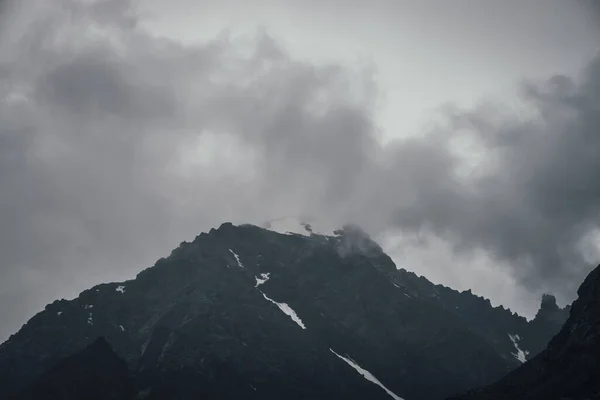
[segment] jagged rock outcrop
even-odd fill
[[[66,356],[79,352],[101,335],[130,368],[138,398],[276,399],[333,398],[353,399],[402,397],[410,400],[439,399],[456,392],[492,382],[522,363],[525,339],[544,347],[546,339],[528,332],[531,322],[468,292],[457,292],[397,268],[389,257],[361,230],[351,226],[327,235],[317,234],[313,226],[298,234],[283,234],[250,225],[235,226],[227,223],[182,244],[168,256],[137,275],[136,280],[102,284],[85,291],[72,301],[60,300],[49,305],[0,346],[0,396],[22,389]],[[364,379],[357,370],[365,369],[375,378]]]
[[[570,310],[570,304],[564,308],[561,308],[557,305],[555,297],[549,294],[544,294],[542,298],[541,305],[539,310],[535,317],[528,326],[526,334],[521,342],[530,352],[530,358],[539,353],[546,348],[549,342],[558,331],[557,327],[561,327],[568,318]]]
[[[452,398],[458,400],[518,400],[522,399],[535,400],[555,400],[562,399],[577,400],[600,399],[600,265],[588,275],[578,291],[578,298],[572,305],[569,318],[560,331],[550,342],[547,348],[531,360],[490,386],[474,390]]]

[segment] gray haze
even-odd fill
[[[10,3],[0,17],[0,296],[0,341],[18,328],[32,314],[56,297],[70,297],[96,282],[129,278],[181,242],[224,221],[257,222],[283,215],[308,215],[331,224],[357,223],[372,234],[440,238],[449,243],[459,256],[483,250],[528,291],[550,290],[568,301],[591,266],[599,261],[600,184],[600,60],[593,59],[579,77],[550,76],[545,80],[517,82],[526,111],[490,100],[470,109],[447,106],[436,118],[436,126],[415,136],[381,144],[382,131],[375,120],[381,89],[375,84],[374,70],[298,62],[266,32],[245,40],[229,38],[226,33],[202,45],[188,45],[153,36],[138,26],[138,17],[126,0],[108,0],[97,3],[57,0]]]

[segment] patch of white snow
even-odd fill
[[[287,315],[297,324],[303,329],[306,329],[306,327],[302,321],[298,316],[294,310],[286,303],[279,303],[271,299],[267,296],[261,291],[261,293],[265,299],[271,302],[279,307],[281,311],[285,313]]]
[[[526,358],[529,353],[528,351],[520,349],[518,343],[521,339],[519,335],[517,334],[514,335],[508,334],[509,337],[515,347],[516,351],[516,353],[511,353],[514,357],[522,363],[524,363],[528,360]]]
[[[239,256],[233,250],[229,249],[229,250],[233,255],[235,258],[237,263],[240,268],[244,268],[244,266],[242,262],[240,260]]]
[[[283,217],[271,220],[265,223],[263,227],[269,230],[283,234],[290,235],[300,235],[309,237],[312,234],[316,234],[326,236],[336,236],[334,229],[330,229],[317,223],[299,218],[293,217]]]
[[[367,380],[377,385],[387,392],[386,393],[396,400],[405,400],[398,396],[385,387],[379,380],[368,371],[359,366],[354,360],[344,357],[340,355],[330,348],[330,351],[348,364]]]
[[[84,307],[85,309],[89,309],[93,308],[93,305],[85,305]]]
[[[114,289],[118,292],[123,293],[125,292],[125,286],[123,285],[118,285],[116,289]]]
[[[119,325],[119,328],[122,330],[120,331],[125,331],[124,327],[121,325]]]
[[[93,322],[92,313],[90,312],[87,319],[87,323],[90,325],[93,325]]]
[[[57,316],[60,316],[63,312],[62,311],[58,311],[57,314]]]
[[[271,273],[262,273],[261,272],[260,277],[255,277],[256,281],[256,283],[255,287],[257,287],[263,284],[267,281],[269,280],[270,274]]]

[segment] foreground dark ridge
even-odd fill
[[[24,390],[14,397],[14,400],[78,400],[82,399],[91,400],[125,400],[132,399],[134,395],[133,383],[128,370],[127,364],[116,355],[104,338],[99,338],[83,350],[62,360],[36,380]]]
[[[600,399],[600,265],[590,273],[578,290],[578,299],[574,302],[568,319],[560,331],[550,342],[547,348],[535,357],[494,384],[451,398],[455,400],[517,400],[521,399],[538,400],[568,399],[575,400]]]
[[[350,226],[328,236],[313,234],[282,234],[250,225],[237,226],[227,223],[182,245],[131,281],[102,284],[85,291],[72,301],[61,300],[50,304],[0,347],[0,398],[20,392],[64,358],[85,348],[102,336],[128,368],[137,398],[277,399],[284,398],[407,399],[440,399],[457,392],[490,383],[520,365],[527,358],[544,348],[563,320],[565,311],[558,308],[551,297],[546,297],[535,321],[529,322],[501,307],[493,308],[488,300],[437,285],[404,270],[399,270],[381,248],[359,229]]]

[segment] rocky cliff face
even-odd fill
[[[454,399],[475,400],[525,399],[536,400],[568,399],[573,400],[600,399],[600,266],[592,271],[578,290],[578,298],[574,303],[570,311],[570,316],[560,331],[550,342],[547,348],[531,360],[492,385],[454,397]]]
[[[130,281],[102,284],[85,291],[72,301],[60,300],[49,305],[0,346],[0,396],[21,390],[63,358],[84,349],[98,337],[104,337],[132,373],[138,398],[251,398],[375,399],[379,398],[434,399],[488,383],[514,369],[539,348],[543,348],[561,324],[557,317],[546,332],[536,332],[533,323],[468,292],[460,293],[433,283],[404,270],[397,270],[391,259],[360,229],[349,227],[323,236],[307,225],[298,233],[280,233],[250,225],[237,226],[227,223],[186,243]]]

